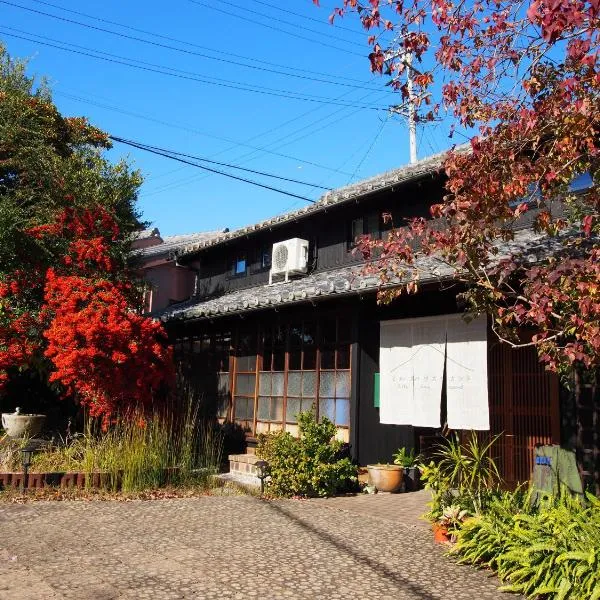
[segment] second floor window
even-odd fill
[[[348,245],[348,249],[353,249],[356,245],[357,238],[363,235],[368,235],[373,239],[380,239],[382,231],[381,222],[381,215],[378,213],[373,213],[352,220],[350,226]]]
[[[233,268],[232,270],[234,275],[238,276],[246,274],[247,263],[245,255],[239,255],[234,259],[233,264]]]
[[[267,269],[271,267],[271,247],[267,247],[262,249],[260,255],[260,267],[264,269]]]

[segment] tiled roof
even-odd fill
[[[258,231],[287,223],[324,210],[331,206],[340,204],[386,189],[391,188],[398,184],[419,179],[428,175],[432,175],[440,170],[448,152],[443,152],[414,163],[389,171],[354,184],[326,192],[316,203],[305,206],[298,210],[276,216],[258,223],[231,231],[225,232],[211,239],[191,243],[181,251],[178,255],[192,254],[200,250],[220,244]],[[466,144],[455,149],[461,153],[468,149]]]
[[[144,240],[153,237],[160,237],[160,233],[158,228],[148,228],[135,233],[134,238],[136,240]]]
[[[162,255],[173,256],[179,251],[191,244],[196,244],[206,242],[222,234],[222,230],[214,230],[216,231],[201,232],[189,234],[166,236],[162,238],[162,243],[147,247],[135,250],[131,253],[136,257],[147,258],[160,256]]]
[[[335,296],[354,295],[368,292],[373,293],[379,286],[379,279],[377,275],[365,274],[363,265],[355,265],[317,273],[291,280],[289,283],[277,283],[271,286],[263,285],[231,292],[206,300],[193,299],[167,308],[158,316],[164,321],[213,318],[234,314],[244,313],[267,308],[319,300]],[[515,241],[499,244],[498,259],[513,254],[521,255],[529,262],[534,263],[555,252],[560,248],[560,241],[535,232],[529,228],[515,233]],[[429,257],[423,257],[417,261],[417,265],[422,274],[420,282],[424,283],[446,280],[454,275],[454,270]],[[390,286],[399,285],[401,281],[396,281]]]

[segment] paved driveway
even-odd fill
[[[453,563],[432,541],[431,532],[414,518],[422,508],[423,496],[407,495],[268,502],[250,496],[210,496],[201,498],[124,502],[37,502],[24,505],[0,505],[0,600],[76,600],[208,598],[304,598],[349,599],[360,598],[428,600],[432,599],[481,600],[508,598],[496,591],[496,581],[485,573]]]

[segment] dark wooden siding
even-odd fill
[[[274,243],[290,238],[297,237],[308,240],[310,245],[309,272],[326,271],[361,261],[360,256],[350,251],[350,225],[353,219],[371,214],[390,213],[393,217],[394,225],[401,225],[404,218],[429,215],[429,207],[432,203],[440,201],[443,191],[440,180],[427,179],[393,190],[380,193],[338,206],[334,205],[310,217],[231,241],[203,251],[198,256],[199,274],[197,287],[198,297],[208,297],[235,290],[263,285],[268,282],[268,269],[261,269],[259,259],[262,249],[270,249]],[[239,255],[245,255],[247,259],[247,273],[243,276],[234,276],[232,272],[233,259]]]
[[[392,425],[382,425],[379,421],[379,409],[374,406],[374,383],[375,375],[379,370],[379,325],[378,321],[367,319],[361,319],[360,328],[360,346],[358,386],[358,396],[356,420],[352,424],[351,432],[353,431],[356,444],[354,455],[360,465],[364,465],[381,462],[387,463],[392,461],[392,455],[402,446],[409,448],[415,448],[415,433],[413,427]]]

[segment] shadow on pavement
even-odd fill
[[[404,590],[408,590],[416,596],[414,597],[424,600],[436,600],[436,596],[432,595],[420,585],[403,577],[395,570],[384,565],[370,557],[363,554],[358,551],[353,547],[336,538],[330,534],[299,518],[283,507],[275,502],[263,499],[256,498],[272,510],[322,540],[351,557],[358,563],[373,570],[375,573],[393,583],[398,588]]]

